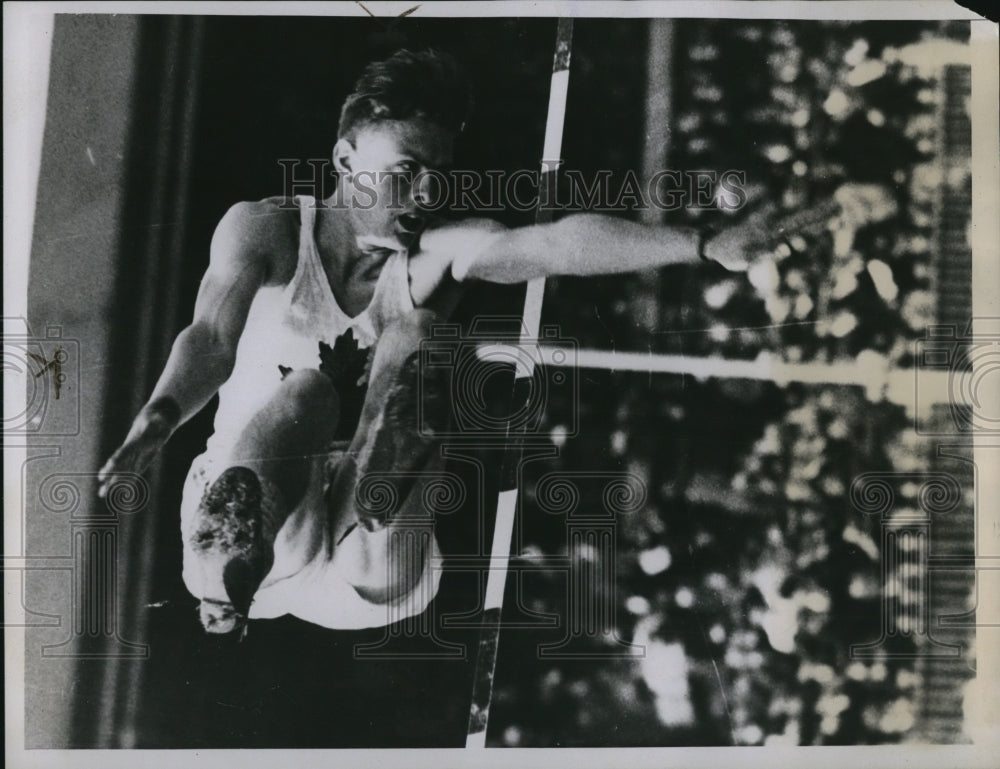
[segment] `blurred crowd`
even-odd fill
[[[925,471],[932,465],[928,443],[912,438],[912,420],[899,405],[871,401],[862,388],[830,385],[788,385],[593,371],[580,372],[579,401],[553,400],[545,419],[561,455],[544,470],[616,472],[640,479],[647,492],[642,508],[617,517],[613,558],[600,548],[567,544],[565,518],[545,514],[535,499],[539,477],[525,473],[521,564],[561,555],[581,574],[614,573],[597,600],[615,620],[575,639],[574,655],[540,655],[537,644],[556,641],[566,630],[508,630],[502,638],[490,740],[504,745],[863,744],[913,739],[918,717],[921,676],[911,635],[854,655],[850,648],[879,640],[885,618],[880,520],[851,506],[850,487],[859,474],[872,470]],[[708,268],[673,268],[670,276],[630,276],[590,284],[565,278],[548,286],[546,316],[567,323],[601,305],[605,338],[577,340],[587,346],[749,360],[765,352],[789,362],[846,363],[871,352],[895,367],[912,365],[913,343],[935,319],[935,218],[942,186],[968,187],[968,165],[946,172],[941,159],[940,70],[926,64],[959,50],[968,29],[933,23],[881,24],[698,20],[677,24],[671,165],[680,169],[742,169],[790,212],[823,199],[847,181],[881,185],[890,197],[868,200],[878,223],[859,227],[842,217],[806,237],[795,238],[744,276]],[[534,572],[523,580],[517,611],[566,618],[572,577]],[[609,510],[606,495],[582,489],[578,509],[598,518]],[[692,211],[673,214],[675,222],[698,222],[720,214]],[[894,493],[914,507],[916,490],[902,484]],[[567,434],[574,410],[579,417],[580,433]]]

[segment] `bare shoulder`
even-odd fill
[[[230,206],[216,228],[212,246],[212,258],[234,263],[234,266],[255,265],[265,267],[271,281],[280,280],[290,265],[293,270],[297,253],[298,224],[299,218],[298,208],[291,200],[277,196],[255,201],[243,201]]]
[[[499,221],[484,217],[469,217],[456,220],[434,220],[429,223],[423,237],[463,232],[469,233],[494,232],[504,231],[508,228]]]
[[[468,218],[455,221],[435,222],[421,236],[419,253],[432,260],[450,262],[463,254],[480,247],[485,240],[489,240],[506,231],[506,226],[495,220],[484,218]]]
[[[436,264],[441,264],[450,269],[453,277],[460,282],[465,278],[469,264],[492,243],[503,237],[508,228],[496,220],[475,217],[443,223],[427,231],[421,238],[421,250],[426,252]]]
[[[410,255],[410,285],[412,298],[418,306],[438,294],[445,284],[461,282],[462,278],[455,268],[468,256],[477,254],[490,242],[507,229],[501,223],[488,219],[471,218],[457,221],[434,222],[421,234],[419,249]]]

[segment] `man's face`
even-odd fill
[[[420,209],[418,201],[432,195],[433,179],[425,172],[443,170],[451,164],[453,149],[453,135],[443,128],[422,119],[400,121],[382,121],[360,129],[353,145],[341,139],[334,154],[338,161],[338,169],[351,175],[351,184],[345,201],[350,208],[358,245],[364,250],[384,248],[398,250],[410,247],[426,223],[426,212]]]

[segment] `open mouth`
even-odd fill
[[[416,234],[422,229],[424,222],[424,218],[413,214],[401,214],[397,217],[397,221],[403,231],[408,234]]]

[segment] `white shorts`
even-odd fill
[[[361,532],[355,528],[334,547],[331,543],[329,518],[324,500],[329,468],[342,457],[342,451],[313,458],[307,490],[297,507],[291,511],[276,536],[274,563],[254,597],[249,614],[250,619],[276,618],[288,614],[324,627],[335,629],[358,629],[384,626],[422,613],[437,593],[441,574],[441,558],[433,532],[429,531],[429,545],[424,550],[423,568],[412,589],[402,595],[393,596],[386,602],[373,602],[362,597],[347,578],[351,565],[360,559]],[[197,598],[202,599],[201,574],[188,541],[188,533],[203,495],[231,462],[208,451],[194,460],[184,486],[181,507],[181,529],[183,541],[183,579],[188,590]],[[393,527],[388,527],[375,534],[365,532],[369,549],[372,537],[384,537],[387,548]]]

